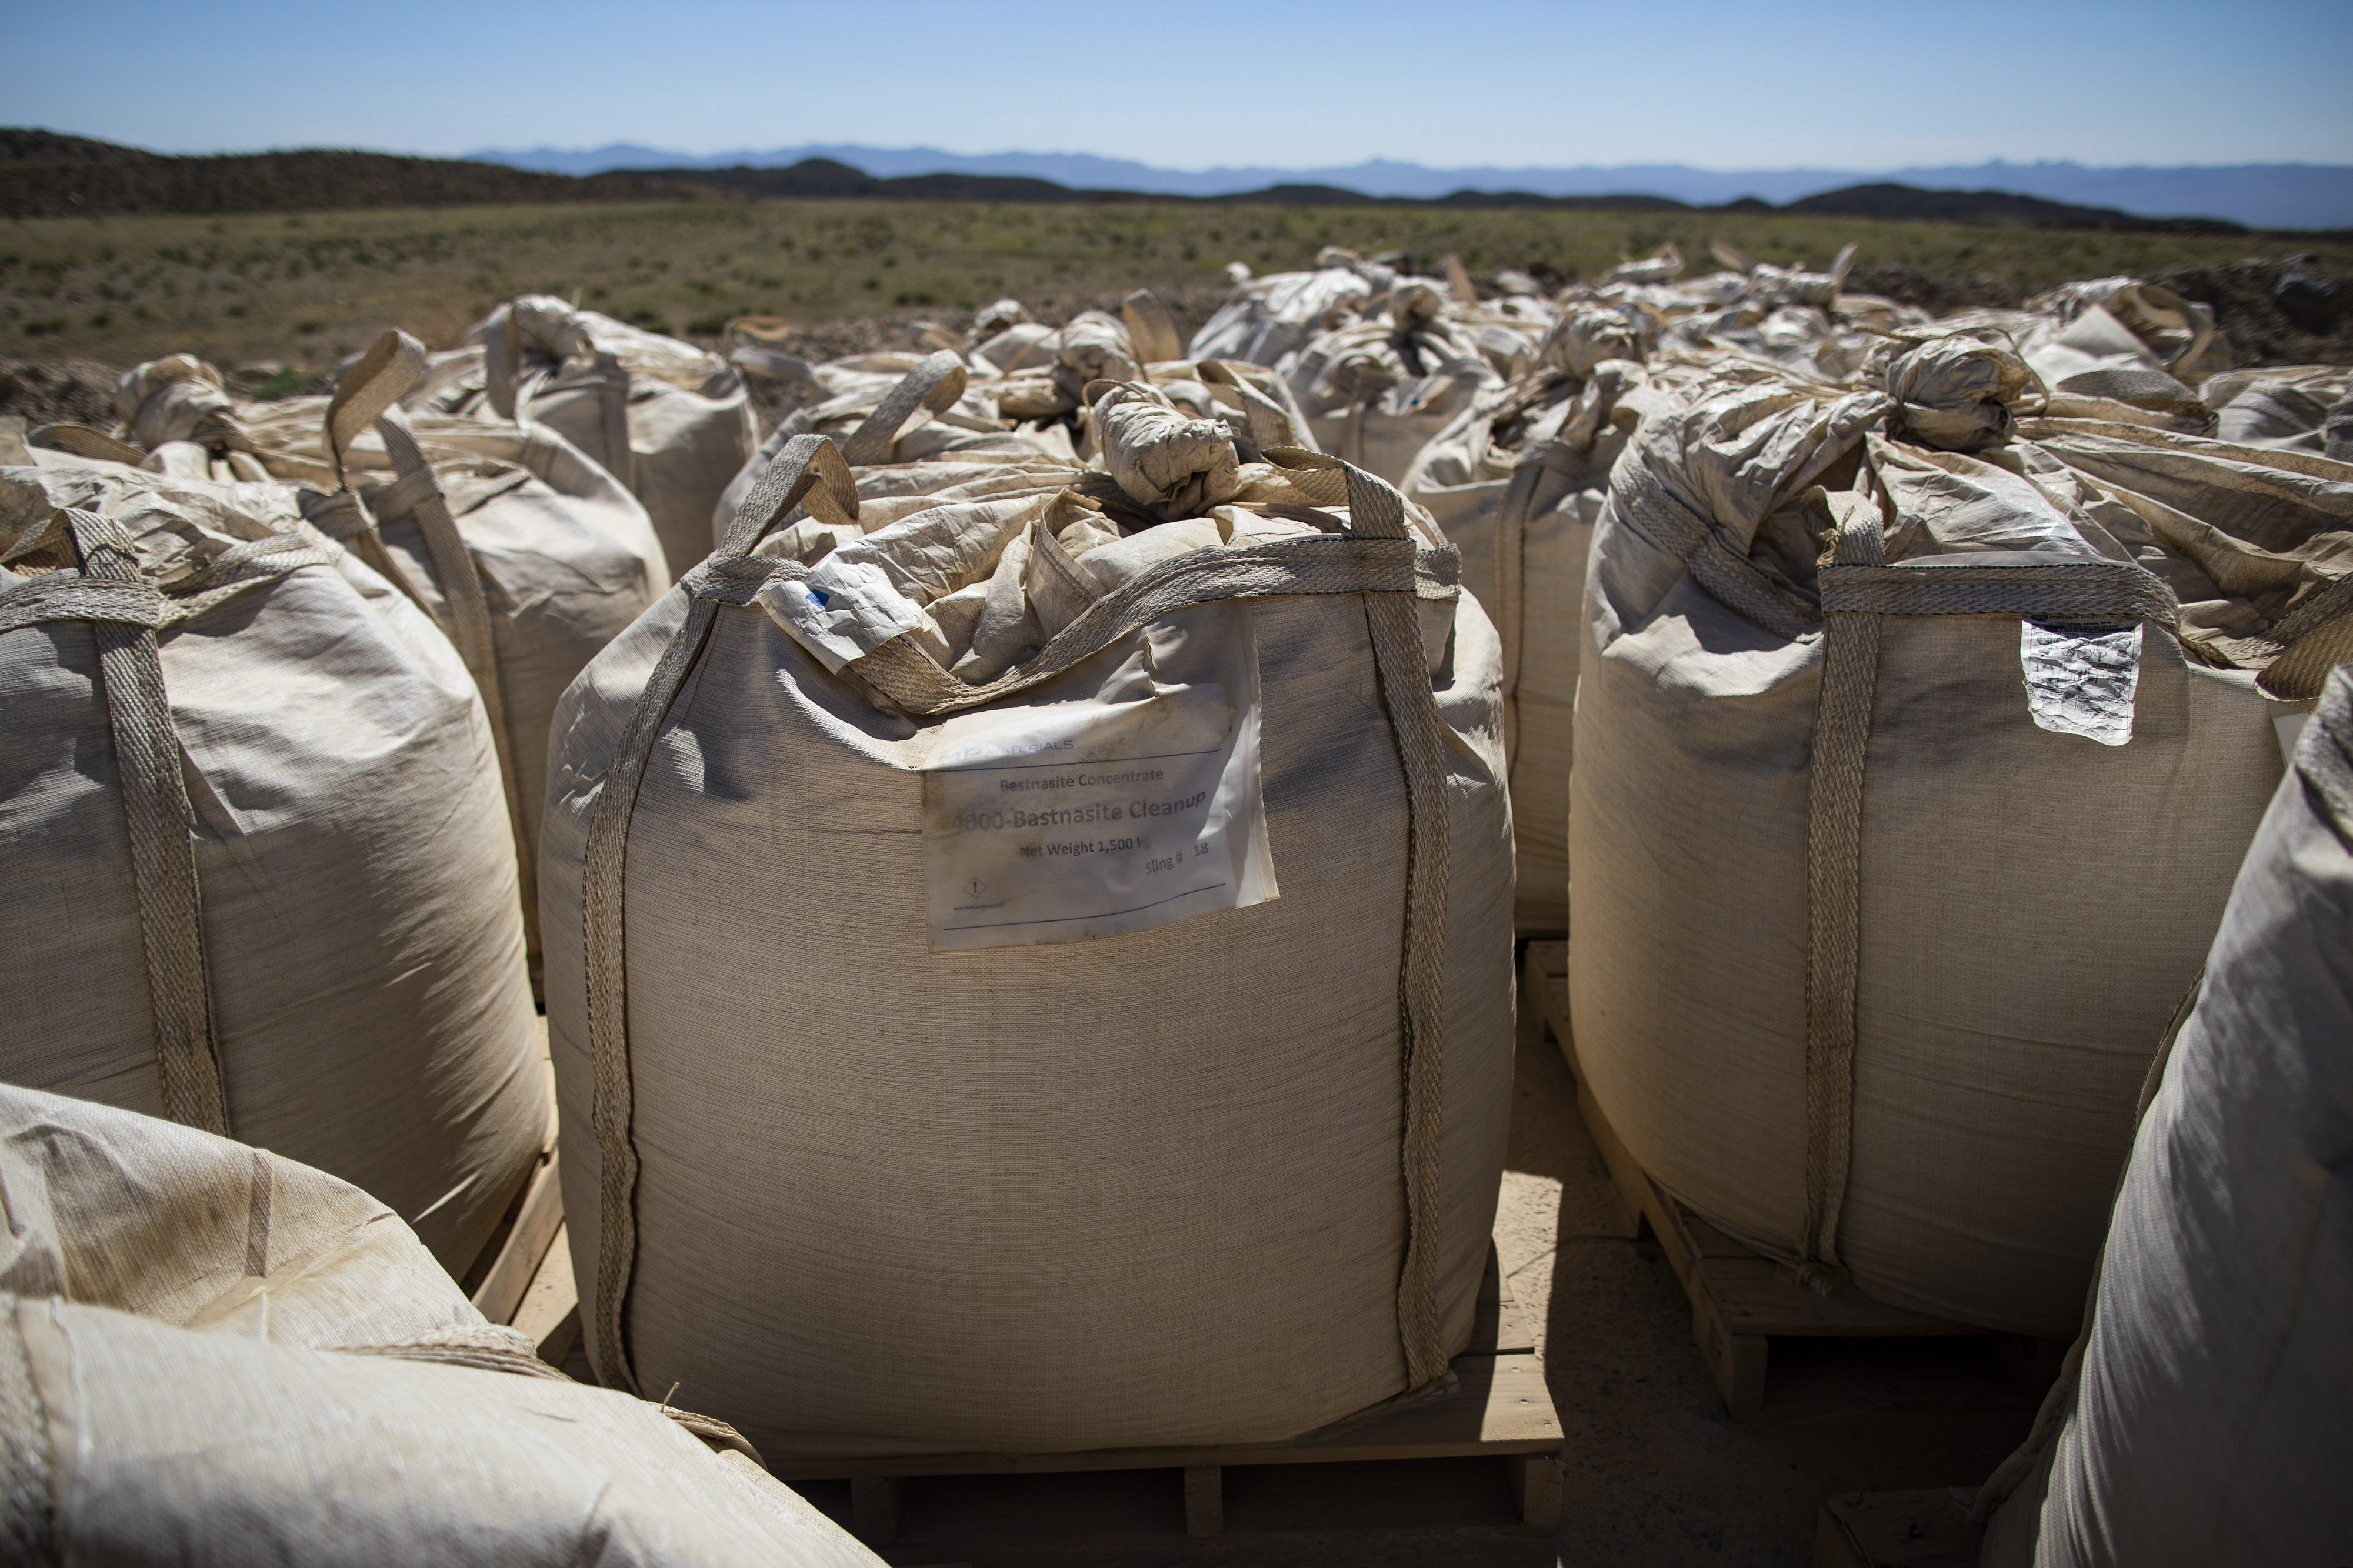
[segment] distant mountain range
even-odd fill
[[[1778,208],[1750,196],[1704,208],[1657,195],[1539,195],[1523,191],[1486,192],[1461,190],[1438,197],[1374,196],[1334,185],[1286,184],[1224,195],[1196,196],[1128,191],[1077,189],[1034,176],[945,173],[879,178],[837,160],[811,158],[783,167],[733,166],[637,169],[581,176],[556,176],[478,163],[469,167],[505,172],[518,178],[573,178],[585,191],[614,181],[675,182],[678,186],[772,199],[871,198],[886,200],[1088,203],[1167,202],[1328,206],[1406,205],[1467,208],[1526,207],[1580,210],[1770,213],[1934,221],[2001,226],[2213,235],[2247,233],[2245,226],[2209,217],[2148,218],[2112,209],[2061,204],[2000,191],[1931,191],[1889,183],[1860,184],[1803,197]]]
[[[396,206],[495,205],[586,201],[723,200],[727,194],[712,187],[622,174],[590,181],[488,163],[339,150],[311,150],[221,155],[175,156],[36,129],[0,128],[0,218],[94,216],[107,214],[288,212]]]
[[[2247,232],[2244,225],[2212,217],[2153,217],[1997,190],[1931,190],[1889,182],[1858,184],[1798,197],[1778,207],[1751,195],[1704,205],[1649,194],[1557,195],[1457,188],[1441,195],[1373,195],[1335,184],[1286,182],[1211,195],[1076,187],[1031,174],[952,173],[879,176],[842,161],[810,157],[785,166],[653,166],[579,175],[502,164],[332,150],[175,157],[40,130],[0,128],[0,216],[17,218],[147,212],[207,213],[606,201],[807,199],[1080,203],[1194,202],[1330,206],[1384,205],[1635,211],[1768,212],[2025,227],[2218,235]],[[2346,231],[2306,231],[2316,238],[2344,239]]]
[[[1556,196],[1651,195],[1696,205],[1717,205],[1746,196],[1778,205],[1862,183],[1894,183],[1935,190],[1998,191],[2069,205],[2109,208],[2148,217],[2213,216],[2260,228],[2336,228],[2353,226],[2353,165],[2281,163],[2189,167],[2089,167],[2067,162],[1907,168],[1892,171],[1791,169],[1719,172],[1678,165],[1434,168],[1385,160],[1323,168],[1229,167],[1187,172],[1083,154],[1010,153],[966,156],[936,149],[825,144],[692,156],[634,144],[617,143],[588,150],[480,151],[468,157],[533,171],[575,174],[615,171],[782,167],[813,158],[842,163],[880,179],[944,174],[1048,180],[1068,187],[1195,196],[1233,195],[1282,185],[1338,187],[1373,196],[1435,198],[1466,190]]]

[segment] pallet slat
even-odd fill
[[[561,1191],[556,1157],[552,1146],[541,1155],[525,1180],[518,1200],[495,1243],[491,1259],[470,1296],[474,1305],[491,1322],[508,1323],[538,1270],[563,1220]]]
[[[1473,1331],[1463,1354],[1530,1353],[1535,1349],[1533,1332],[1508,1284],[1501,1276],[1498,1256],[1491,1247],[1477,1303]]]
[[[1328,1434],[1275,1443],[1095,1450],[1046,1455],[970,1453],[847,1460],[776,1458],[771,1472],[786,1481],[872,1475],[992,1475],[1465,1457],[1557,1450],[1563,1440],[1537,1356],[1524,1354],[1461,1357],[1453,1365],[1461,1389],[1441,1402],[1396,1410]]]
[[[576,1290],[565,1227],[560,1226],[509,1322],[533,1339],[538,1357],[553,1365],[560,1365],[577,1339],[579,1324]]]
[[[1060,1454],[954,1454],[854,1459],[773,1458],[770,1471],[786,1482],[849,1478],[852,1483],[854,1531],[871,1545],[895,1542],[905,1483],[917,1477],[1040,1474],[1137,1469],[1174,1469],[1183,1472],[1187,1533],[1203,1538],[1223,1534],[1223,1470],[1229,1467],[1492,1456],[1505,1462],[1525,1523],[1547,1530],[1556,1526],[1560,1513],[1562,1431],[1527,1323],[1491,1249],[1471,1346],[1451,1363],[1457,1387],[1442,1397],[1347,1422],[1305,1436],[1275,1443],[1113,1449]]]

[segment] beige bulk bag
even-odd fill
[[[421,1563],[872,1564],[872,1556],[744,1458],[740,1439],[718,1424],[578,1385],[535,1360],[524,1335],[487,1323],[397,1216],[357,1188],[267,1152],[142,1115],[0,1085],[0,1185],[14,1244],[0,1263],[0,1548],[11,1563]],[[712,1455],[690,1432],[735,1447]]]
[[[2340,1562],[2353,1533],[2353,1206],[2347,1202],[2345,1156],[2353,1136],[2353,669],[2332,675],[2239,874],[2188,1019],[2151,1072],[2151,1099],[2117,1197],[2086,1326],[2026,1446],[1987,1486],[1979,1508],[2000,1504],[1983,1548],[1985,1568],[2195,1568],[2231,1562],[2310,1568]]]
[[[2309,451],[2343,458],[2347,454],[2327,453],[2325,430],[2332,409],[2345,404],[2353,373],[2343,365],[2298,365],[2225,372],[2208,377],[2199,387],[2199,396],[2216,414],[2215,438],[2241,445]]]
[[[1119,317],[1096,310],[1082,310],[1060,328],[1035,342],[1018,359],[1018,367],[992,377],[986,384],[997,412],[1014,422],[1067,423],[1086,404],[1086,388],[1094,382],[1145,380],[1149,365],[1180,359],[1184,351],[1166,307],[1150,290],[1137,290],[1124,300]],[[997,363],[984,356],[975,369],[1000,370]]]
[[[736,1448],[716,1453],[656,1404],[523,1370],[522,1360],[433,1345],[353,1353],[190,1331],[106,1308],[0,1295],[0,1533],[16,1562],[231,1568],[268,1561],[323,1568],[376,1568],[385,1563],[495,1563],[511,1568],[876,1568],[881,1561]]]
[[[1514,813],[1517,929],[1523,933],[1557,933],[1567,928],[1568,780],[1586,559],[1612,463],[1644,412],[1663,395],[1648,387],[1637,341],[1621,314],[1578,308],[1546,339],[1544,366],[1512,385],[1490,392],[1417,455],[1401,487],[1408,499],[1425,507],[1462,554],[1463,581],[1496,625],[1503,649],[1504,731]]]
[[[1926,321],[1926,316],[1867,296],[1851,309],[1842,298],[1842,287],[1857,248],[1850,243],[1823,272],[1753,263],[1726,245],[1715,247],[1720,258],[1740,269],[1669,286],[1621,284],[1596,291],[1612,303],[1641,304],[1660,320],[1669,343],[1684,353],[1746,359],[1788,377],[1810,379],[1835,385],[1850,384],[1869,367],[1889,331]]]
[[[1446,298],[1426,281],[1403,281],[1389,294],[1387,312],[1324,332],[1277,365],[1320,447],[1395,483],[1401,480],[1419,450],[1468,409],[1480,393],[1500,383],[1472,335],[1445,318]]]
[[[1577,1048],[1596,1102],[1651,1177],[1725,1230],[1818,1279],[1949,1321],[2062,1339],[2073,1331],[2148,1047],[2200,959],[2279,767],[2271,711],[2253,675],[2278,645],[2184,648],[2181,601],[2261,630],[2266,607],[2204,574],[2257,552],[2161,526],[2029,441],[1968,455],[1869,436],[1891,400],[1755,384],[1721,391],[1649,424],[1620,461],[1593,547],[1571,786],[1571,1004]],[[2274,521],[2324,548],[2334,514],[2310,504]],[[1915,354],[2013,358],[1979,343],[1945,344]],[[1917,390],[1908,357],[1889,382]]]
[[[490,1344],[485,1320],[409,1228],[382,1204],[350,1184],[279,1155],[184,1125],[83,1100],[0,1083],[0,1194],[12,1226],[11,1248],[0,1261],[0,1290],[22,1298],[60,1297],[188,1329],[311,1348],[378,1345],[470,1336]]]
[[[549,1110],[527,981],[513,852],[491,733],[472,681],[447,639],[405,598],[326,539],[261,506],[291,501],[281,486],[210,487],[91,462],[7,470],[0,482],[0,858],[12,896],[0,905],[0,933],[14,956],[0,982],[0,1078],[235,1134],[365,1186],[409,1220],[446,1268],[461,1273],[480,1250],[543,1142]]]
[[[965,357],[976,372],[984,375],[1009,374],[1031,363],[1044,342],[1056,330],[1047,324],[1031,321],[1026,309],[1017,300],[1002,299],[976,314],[966,340]]]
[[[723,539],[740,500],[785,444],[800,434],[828,435],[840,444],[861,500],[860,525],[869,530],[888,525],[932,504],[1059,489],[1083,470],[1078,448],[1098,457],[1085,409],[1075,410],[1077,444],[1064,425],[1017,424],[997,413],[996,395],[1009,384],[1000,380],[972,380],[958,355],[941,351],[918,362],[889,387],[865,386],[784,420],[730,487],[714,517],[714,540]],[[1314,445],[1278,377],[1259,367],[1174,361],[1153,363],[1143,373],[1164,395],[1198,417],[1222,422],[1243,460],[1256,460],[1265,448]]]
[[[708,552],[708,521],[720,496],[758,442],[755,422],[739,371],[723,361],[691,345],[545,295],[525,295],[500,307],[468,335],[482,346],[480,376],[442,374],[439,390],[410,404],[414,412],[476,415],[549,426],[608,471],[646,506],[674,579]]]
[[[1291,1437],[1438,1380],[1467,1339],[1496,1195],[1510,1087],[1510,868],[1493,629],[1451,584],[1453,556],[1386,485],[1305,452],[1244,468],[1220,430],[1130,384],[1098,412],[1116,472],[1028,502],[945,505],[859,539],[851,475],[822,437],[787,444],[718,553],[586,669],[565,700],[542,868],[570,1239],[593,1362],[607,1384],[683,1391],[777,1457],[1074,1450]],[[768,533],[797,504],[811,521]]]
[[[534,976],[539,966],[533,860],[543,804],[548,728],[558,700],[577,672],[670,585],[663,549],[641,504],[610,475],[549,426],[405,412],[397,405],[427,363],[420,342],[389,331],[346,373],[332,399],[301,399],[248,410],[241,433],[270,471],[316,486],[302,495],[303,516],[401,588],[447,632],[478,680],[499,744],[526,898],[526,927]]]
[[[2111,335],[2118,328],[2153,362],[2173,374],[2192,382],[2232,368],[2235,354],[2227,335],[2218,331],[2212,305],[2189,300],[2165,286],[2122,276],[2066,284],[2026,301],[2025,310],[2054,318],[2064,328],[2096,314],[2104,322],[2098,331]],[[2031,363],[2036,357],[2031,345],[2023,345]]]
[[[2293,449],[2261,448],[2156,429],[2069,419],[2029,418],[2018,427],[2036,453],[2056,461],[2123,509],[2118,531],[2138,527],[2160,541],[2166,552],[2195,563],[2175,585],[2183,604],[2179,631],[2200,658],[2211,665],[2261,669],[2263,689],[2284,701],[2308,702],[2316,698],[2331,668],[2353,658],[2353,625],[2345,582],[2353,556],[2353,464]]]
[[[238,462],[239,454],[251,452],[249,442],[243,440],[234,405],[216,367],[189,354],[176,354],[135,367],[118,381],[114,405],[125,437],[143,450],[153,453],[171,443],[186,442],[203,447],[237,470],[222,477],[253,479],[263,478],[258,464]]]
[[[1219,309],[1189,342],[1187,356],[1198,361],[1219,360],[1272,366],[1321,333],[1342,327],[1361,312],[1377,309],[1396,282],[1396,271],[1382,264],[1365,261],[1341,247],[1326,247],[1319,252],[1314,270],[1272,274],[1251,279],[1245,269],[1238,274],[1235,297]]]
[[[1049,437],[1018,430],[999,414],[991,380],[972,377],[963,359],[952,351],[940,351],[909,363],[895,375],[860,374],[843,390],[784,419],[744,464],[718,502],[710,523],[714,546],[727,536],[738,506],[782,447],[797,436],[818,433],[837,441],[858,474],[862,500],[930,494],[934,490],[976,482],[1034,489],[1029,473],[1050,476],[1058,485],[1080,467],[1063,432]]]

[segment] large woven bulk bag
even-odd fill
[[[2240,873],[2188,1019],[2152,1073],[2153,1094],[2118,1194],[2085,1330],[2028,1444],[1989,1485],[1981,1507],[2023,1480],[1991,1522],[1982,1560],[1989,1568],[2192,1565],[2232,1562],[2317,1566],[2340,1561],[2353,1532],[2353,1497],[2343,1482],[2353,1456],[2353,1362],[2344,1331],[2353,1317],[2353,1214],[2345,1198],[2345,1153],[2353,1134],[2353,669],[2332,675]]]
[[[714,510],[711,526],[713,545],[725,540],[740,503],[784,445],[798,436],[819,433],[837,441],[857,475],[861,500],[871,502],[917,496],[960,485],[1031,488],[1029,474],[1065,478],[1080,467],[1065,432],[1046,438],[1014,429],[1013,422],[1000,416],[990,380],[974,378],[960,355],[942,350],[911,363],[891,378],[861,374],[833,395],[797,411],[780,423],[733,478]]]
[[[2119,328],[2140,350],[2168,372],[2193,384],[2209,375],[2231,369],[2235,354],[2227,335],[2218,331],[2213,307],[2184,297],[2164,286],[2126,276],[2068,283],[2026,302],[2026,310],[2052,317],[2064,329],[2093,316],[2103,319],[2097,333],[2111,336]],[[2036,359],[2031,344],[2021,343],[2031,363]]]
[[[491,733],[471,679],[443,635],[394,589],[323,537],[245,503],[285,497],[284,487],[206,488],[105,463],[8,469],[0,481],[0,858],[12,896],[0,904],[0,931],[14,957],[0,980],[0,1079],[160,1115],[264,1145],[366,1187],[411,1222],[446,1268],[463,1272],[543,1146],[549,1111],[524,963],[515,861]]]
[[[2199,387],[2199,396],[2217,416],[2213,435],[2217,439],[2240,445],[2327,453],[2325,430],[2331,409],[2345,401],[2353,372],[2342,365],[2299,365],[2232,371],[2211,375]]]
[[[414,412],[483,415],[551,427],[613,475],[646,506],[674,579],[708,553],[708,521],[720,496],[759,441],[754,416],[739,371],[718,357],[672,339],[544,295],[526,295],[500,307],[468,335],[482,346],[480,372],[441,372],[430,396],[410,401]]]
[[[1198,360],[1228,360],[1271,366],[1319,334],[1343,326],[1358,314],[1377,308],[1397,280],[1394,269],[1333,246],[1319,251],[1314,270],[1272,274],[1251,279],[1245,269],[1238,275],[1235,297],[1215,312],[1189,342],[1187,356]]]
[[[150,454],[173,443],[188,442],[207,449],[208,469],[212,459],[233,470],[225,477],[252,479],[265,477],[258,464],[243,458],[252,448],[242,436],[234,404],[216,368],[191,355],[176,354],[135,367],[118,381],[114,405],[124,437]]]
[[[398,1217],[357,1188],[268,1152],[128,1111],[0,1084],[0,1185],[13,1236],[0,1265],[0,1547],[11,1563],[380,1563],[400,1562],[865,1564],[875,1559],[745,1458],[741,1440],[718,1424],[578,1385],[535,1360],[523,1335],[486,1322]],[[734,1447],[712,1455],[690,1432]]]
[[[728,489],[714,516],[714,541],[723,539],[740,501],[787,441],[803,434],[827,435],[839,443],[860,497],[862,527],[881,527],[938,502],[1034,493],[1069,484],[1084,468],[1078,451],[1099,458],[1087,410],[1074,408],[1078,442],[1066,425],[1016,422],[999,415],[997,395],[1010,384],[1001,379],[972,379],[959,356],[942,351],[917,362],[888,387],[867,385],[785,419]],[[1210,362],[1155,362],[1139,374],[1181,409],[1225,426],[1241,460],[1255,460],[1271,447],[1314,447],[1305,424],[1278,377],[1261,367]]]
[[[480,1336],[485,1320],[406,1224],[368,1194],[311,1167],[194,1128],[88,1101],[0,1083],[0,1192],[12,1225],[11,1249],[0,1262],[0,1291],[25,1298],[60,1297],[185,1328],[312,1348],[393,1344],[436,1338]]]
[[[737,1449],[715,1453],[662,1407],[475,1349],[427,1344],[357,1354],[192,1331],[100,1307],[0,1294],[0,1528],[11,1562],[232,1568],[260,1562],[349,1568],[406,1563],[496,1563],[522,1568],[876,1568],[881,1560]]]
[[[997,412],[1015,422],[1067,423],[1084,404],[1086,386],[1099,381],[1129,381],[1142,378],[1155,352],[1172,361],[1182,353],[1165,310],[1146,290],[1138,292],[1119,318],[1101,310],[1082,310],[1038,343],[1018,369],[985,383]],[[1149,312],[1139,314],[1137,301],[1148,302]]]
[[[2196,560],[2200,573],[2183,595],[2182,633],[2210,663],[2262,668],[2263,689],[2284,700],[2311,701],[2334,666],[2353,658],[2353,624],[2342,611],[2347,533],[2353,533],[2353,464],[2300,450],[2254,447],[2158,429],[2084,420],[2040,418],[2021,422],[2021,436],[2119,502],[2176,552]]]
[[[548,727],[560,696],[579,670],[670,585],[663,550],[642,505],[610,475],[549,426],[403,411],[397,405],[427,363],[421,342],[390,331],[347,373],[332,399],[301,399],[248,411],[241,433],[270,471],[311,483],[302,499],[303,516],[401,588],[447,632],[475,675],[492,724],[509,791],[533,973],[539,965],[533,862],[544,795]]]
[[[1867,369],[1887,336],[1926,323],[1926,313],[1866,295],[1850,303],[1841,291],[1857,247],[1851,244],[1841,251],[1825,272],[1754,263],[1728,247],[1718,246],[1718,256],[1737,269],[1672,285],[1625,283],[1596,291],[1599,298],[1612,303],[1641,306],[1661,322],[1668,343],[1686,352],[1753,362],[1788,375],[1843,386]]]
[[[1446,297],[1429,282],[1411,279],[1392,289],[1383,316],[1360,320],[1320,335],[1278,364],[1320,447],[1392,482],[1400,481],[1419,449],[1471,407],[1479,394],[1500,382],[1473,337],[1445,317]]]
[[[1593,546],[1571,785],[1571,999],[1576,1045],[1594,1096],[1635,1157],[1668,1190],[1756,1248],[1894,1304],[1969,1324],[2063,1339],[2073,1331],[2150,1042],[2193,974],[2279,766],[2270,701],[2254,682],[2277,644],[2227,649],[2182,623],[2183,602],[2260,632],[2279,605],[2213,580],[2265,552],[2152,521],[2031,442],[1986,444],[1980,458],[1871,435],[1892,399],[1863,392],[1832,399],[1766,383],[1724,389],[1649,424],[1620,460]],[[1916,395],[1924,356],[1953,374],[1978,363],[1986,399],[2025,377],[2004,351],[1947,340],[1896,362],[1889,384]],[[2309,504],[2271,521],[2324,555],[2337,514]],[[1984,425],[1958,419],[1964,444],[1985,443]]]
[[[1489,392],[1416,456],[1401,486],[1408,499],[1425,507],[1462,554],[1463,582],[1495,624],[1501,641],[1506,749],[1514,808],[1517,929],[1524,932],[1556,933],[1567,927],[1568,781],[1586,560],[1611,465],[1642,416],[1662,395],[1648,385],[1643,366],[1626,356],[1641,352],[1621,314],[1579,308],[1546,338],[1543,367],[1508,386]]]
[[[726,546],[586,670],[565,700],[542,867],[568,1222],[593,1362],[607,1384],[681,1391],[776,1455],[1054,1451],[1293,1436],[1432,1382],[1466,1342],[1496,1193],[1510,1082],[1510,868],[1493,629],[1451,584],[1452,552],[1379,481],[1303,452],[1243,468],[1221,429],[1130,384],[1095,406],[1113,470],[1009,512],[988,500],[931,510],[860,540],[850,475],[829,441],[802,437],[779,454]],[[770,536],[771,522],[805,502],[812,520]]]
[[[965,356],[976,372],[984,374],[1006,374],[1030,363],[1038,357],[1040,346],[1056,330],[1049,324],[1031,321],[1025,307],[1014,299],[1003,299],[976,313],[965,342]]]

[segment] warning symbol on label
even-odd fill
[[[974,879],[966,883],[967,890],[972,897],[978,898],[985,892],[987,885],[982,879]]]

